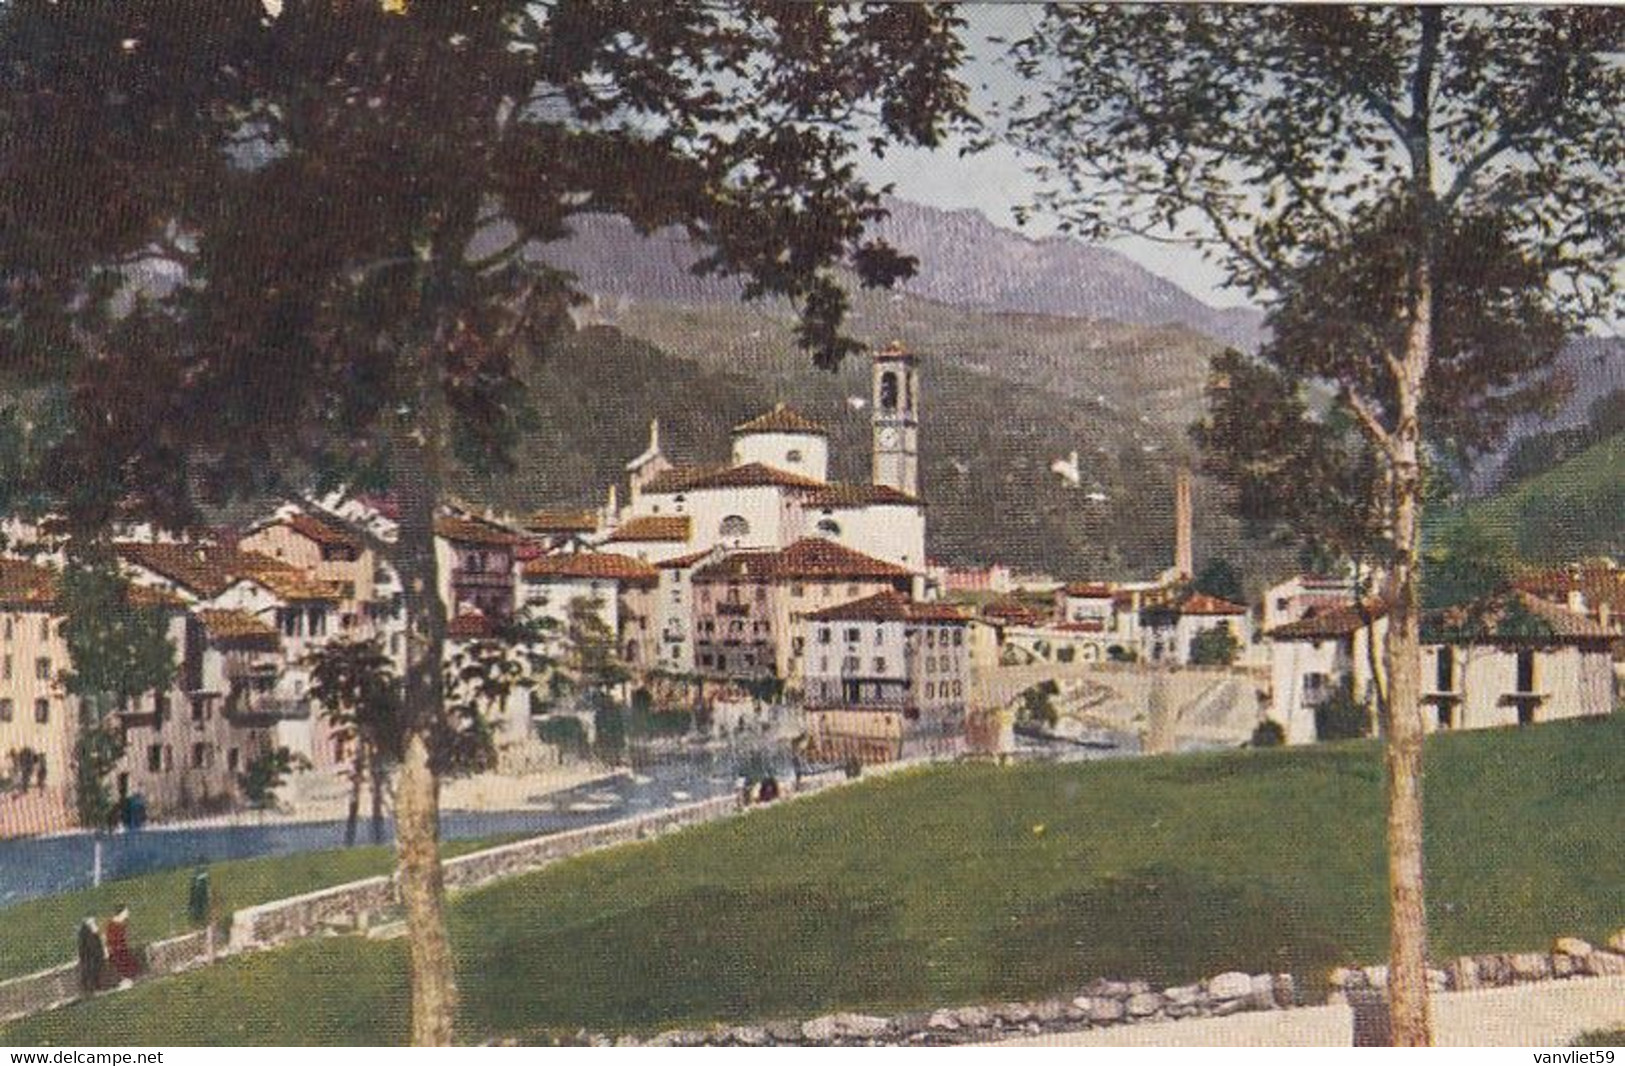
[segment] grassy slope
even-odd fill
[[[807,1014],[842,1006],[880,1009],[1040,995],[1100,974],[1178,983],[1228,968],[1293,970],[1312,977],[1335,963],[1381,959],[1385,951],[1380,751],[1371,743],[1216,754],[1080,765],[970,766],[911,773],[659,841],[598,854],[460,898],[452,910],[467,1039],[589,1026],[650,1028],[715,1019]],[[1538,947],[1558,932],[1601,938],[1624,919],[1625,854],[1608,830],[1625,804],[1625,718],[1433,738],[1429,744],[1428,847],[1434,954]],[[395,1042],[405,1035],[404,945],[339,938],[239,960],[0,1030],[0,1043]]]
[[[0,910],[0,979],[32,972],[68,961],[75,955],[74,933],[84,916],[107,916],[123,903],[131,907],[133,933],[146,943],[191,929],[187,909],[192,867],[105,882],[101,887],[21,902]],[[351,849],[303,853],[221,863],[210,867],[212,899],[221,913],[387,872],[393,868],[393,851],[390,847],[364,846]],[[463,854],[491,842],[454,841],[444,844],[447,855]]]
[[[1625,432],[1604,440],[1546,472],[1520,482],[1484,500],[1473,502],[1461,513],[1440,516],[1440,530],[1464,516],[1502,534],[1521,556],[1535,562],[1559,562],[1597,554],[1625,554],[1625,447]]]

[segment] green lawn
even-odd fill
[[[1386,940],[1380,750],[1372,743],[1068,765],[967,765],[901,774],[661,840],[592,855],[458,898],[451,910],[467,1040],[587,1028],[646,1030],[714,1020],[808,1015],[843,1006],[883,1010],[1044,995],[1101,975],[1175,984],[1227,969],[1295,971],[1313,986],[1331,965],[1381,960]],[[1542,947],[1559,932],[1600,939],[1625,921],[1625,859],[1615,827],[1625,803],[1625,716],[1527,729],[1444,736],[1430,740],[1427,784],[1430,897],[1435,955]],[[317,941],[224,964],[1,1029],[0,1043],[390,1043],[405,1036],[404,945],[346,938]]]
[[[133,932],[143,943],[158,940],[192,929],[187,910],[192,867],[105,882],[101,887],[21,902],[0,910],[0,980],[70,961],[76,952],[75,937],[80,921],[89,914],[105,918],[120,904],[130,905]],[[383,873],[393,869],[393,848],[385,846],[360,847],[218,863],[210,867],[211,893],[221,915],[245,907]],[[456,856],[493,842],[456,841],[445,844],[446,854]]]

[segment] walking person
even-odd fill
[[[130,945],[129,930],[129,910],[127,905],[121,907],[107,923],[105,936],[108,961],[119,980],[119,988],[127,987],[140,973],[142,964]]]
[[[92,916],[84,919],[78,931],[78,977],[82,994],[88,996],[103,988],[106,959],[106,950],[96,919]]]

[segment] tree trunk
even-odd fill
[[[384,781],[382,760],[374,756],[370,764],[371,787],[371,809],[372,843],[381,844],[384,839],[383,812],[383,801]]]
[[[1421,700],[1419,560],[1422,493],[1420,405],[1431,345],[1432,292],[1430,271],[1424,257],[1416,272],[1415,298],[1398,385],[1398,416],[1391,454],[1393,473],[1393,555],[1388,583],[1386,762],[1388,798],[1387,832],[1391,926],[1389,980],[1393,1043],[1397,1046],[1429,1046],[1432,1040],[1427,981],[1427,924],[1424,887],[1422,775],[1424,730]]]
[[[445,1046],[452,1041],[456,1000],[454,968],[444,916],[444,889],[438,842],[438,779],[432,762],[431,741],[443,712],[443,649],[447,614],[439,594],[433,523],[438,496],[438,469],[432,458],[438,436],[430,426],[398,436],[392,448],[392,480],[400,510],[394,561],[402,587],[406,621],[407,658],[403,683],[407,737],[397,776],[396,797],[397,876],[406,911],[409,940],[412,1044],[419,1046]]]
[[[365,775],[365,748],[358,735],[355,739],[357,747],[351,773],[352,780],[348,808],[345,838],[345,847],[352,847],[356,841],[359,815],[360,795]]]

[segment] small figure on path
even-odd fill
[[[764,777],[760,784],[758,794],[758,802],[767,803],[777,799],[779,795],[779,786],[775,776],[770,774]]]
[[[129,910],[127,905],[121,907],[107,923],[105,936],[108,961],[120,981],[120,987],[127,987],[141,971],[140,961],[131,947],[129,937]]]
[[[210,880],[208,869],[199,865],[190,882],[188,905],[188,912],[192,925],[197,926],[205,924],[209,918],[210,896]]]
[[[103,988],[106,958],[106,951],[96,918],[86,916],[78,930],[78,974],[81,993],[89,995]]]

